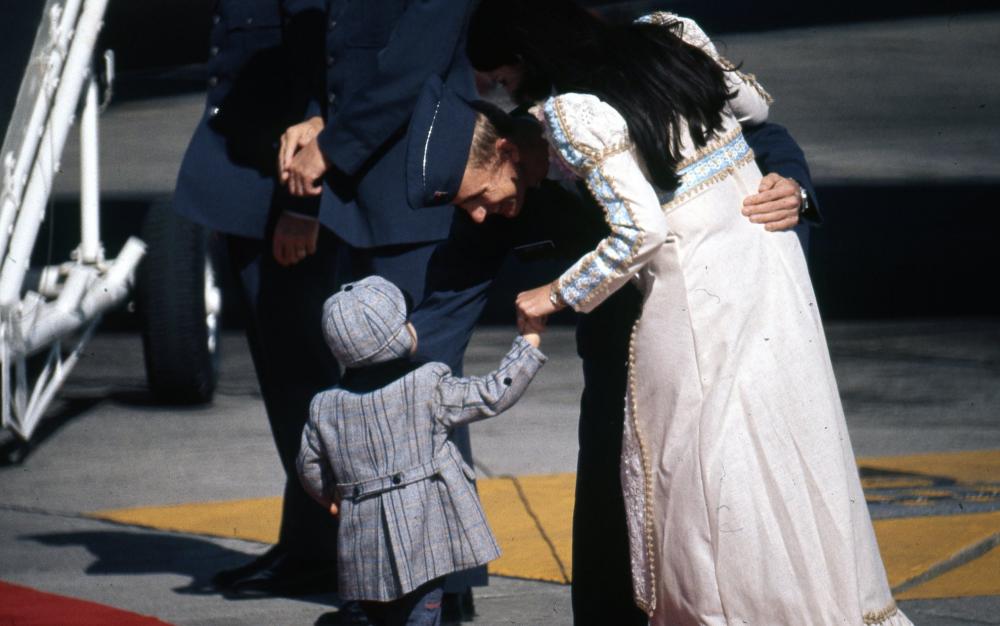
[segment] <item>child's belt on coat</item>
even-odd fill
[[[356,501],[409,485],[440,473],[442,463],[437,458],[426,463],[397,472],[362,481],[351,483],[341,483],[336,486],[343,497]]]

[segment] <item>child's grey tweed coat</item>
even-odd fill
[[[519,336],[497,370],[483,377],[459,378],[445,364],[429,363],[382,388],[362,395],[335,388],[319,394],[313,399],[298,461],[299,473],[306,490],[324,506],[340,498],[340,527],[338,541],[339,594],[343,600],[389,601],[401,597],[427,581],[497,559],[500,551],[486,520],[473,483],[474,473],[448,438],[450,427],[497,415],[515,404],[547,357]],[[363,333],[380,345],[360,350],[358,332],[351,333],[351,360],[373,363],[405,356],[410,344],[394,330],[399,315],[378,305],[366,313]],[[357,329],[357,308],[343,307],[344,290],[327,301],[324,324],[331,348],[344,328]],[[366,297],[395,299],[379,283]],[[345,359],[344,344],[333,351]],[[364,286],[355,282],[352,294]],[[377,351],[381,355],[373,361],[369,356]]]

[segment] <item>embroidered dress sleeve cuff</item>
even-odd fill
[[[561,96],[550,100],[545,107],[546,125],[557,154],[584,179],[591,193],[604,210],[611,234],[599,243],[596,249],[579,260],[557,280],[557,296],[576,311],[589,312],[625,283],[649,260],[666,238],[667,225],[655,191],[646,178],[628,139],[626,123],[614,109],[592,96],[575,95],[578,101],[567,101]],[[570,104],[576,110],[563,108]]]

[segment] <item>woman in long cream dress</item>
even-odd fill
[[[771,100],[753,77],[734,70],[693,21],[660,12],[642,19],[631,37],[677,37],[721,67],[729,97],[714,128],[700,135],[683,117],[674,129],[675,185],[655,186],[647,153],[634,139],[626,115],[594,93],[562,92],[559,77],[544,74],[559,63],[532,58],[530,46],[518,51],[521,65],[500,67],[493,75],[517,90],[519,80],[547,80],[557,91],[536,109],[559,165],[583,181],[604,209],[612,233],[553,283],[519,295],[520,314],[539,317],[565,306],[587,313],[627,281],[636,279],[644,295],[643,312],[633,331],[621,473],[629,526],[635,600],[657,624],[789,624],[910,625],[891,597],[858,475],[823,331],[802,249],[794,232],[771,233],[742,217],[742,199],[757,191],[762,176],[741,133],[741,124],[765,121]],[[536,36],[559,36],[562,21],[538,19]],[[519,24],[521,36],[532,36],[530,25]],[[586,59],[580,50],[565,50],[573,58]],[[606,27],[593,18],[594,30]]]

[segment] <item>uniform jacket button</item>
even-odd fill
[[[216,76],[211,76],[208,81],[208,85],[211,87],[216,87],[219,83],[219,78]]]
[[[210,54],[211,56],[215,56],[219,54],[220,50],[219,46],[212,46],[210,49]]]
[[[337,25],[337,21],[335,19],[331,19],[329,23],[329,30],[333,30]]]
[[[252,25],[254,21],[254,18],[252,17],[247,17],[245,21],[247,25]]]
[[[398,485],[402,482],[402,473],[398,473],[392,476],[392,480],[393,484]]]
[[[328,102],[329,104],[333,104],[336,100],[337,98],[336,94],[332,93],[328,93]]]
[[[332,67],[334,65],[336,60],[334,56],[330,55],[331,56],[328,56],[326,60],[327,64],[328,67]]]
[[[212,23],[215,24],[219,24],[221,20],[221,16],[217,14],[216,14],[212,16]]]
[[[215,117],[219,114],[220,110],[219,106],[214,106],[210,108],[209,113],[210,117]]]

